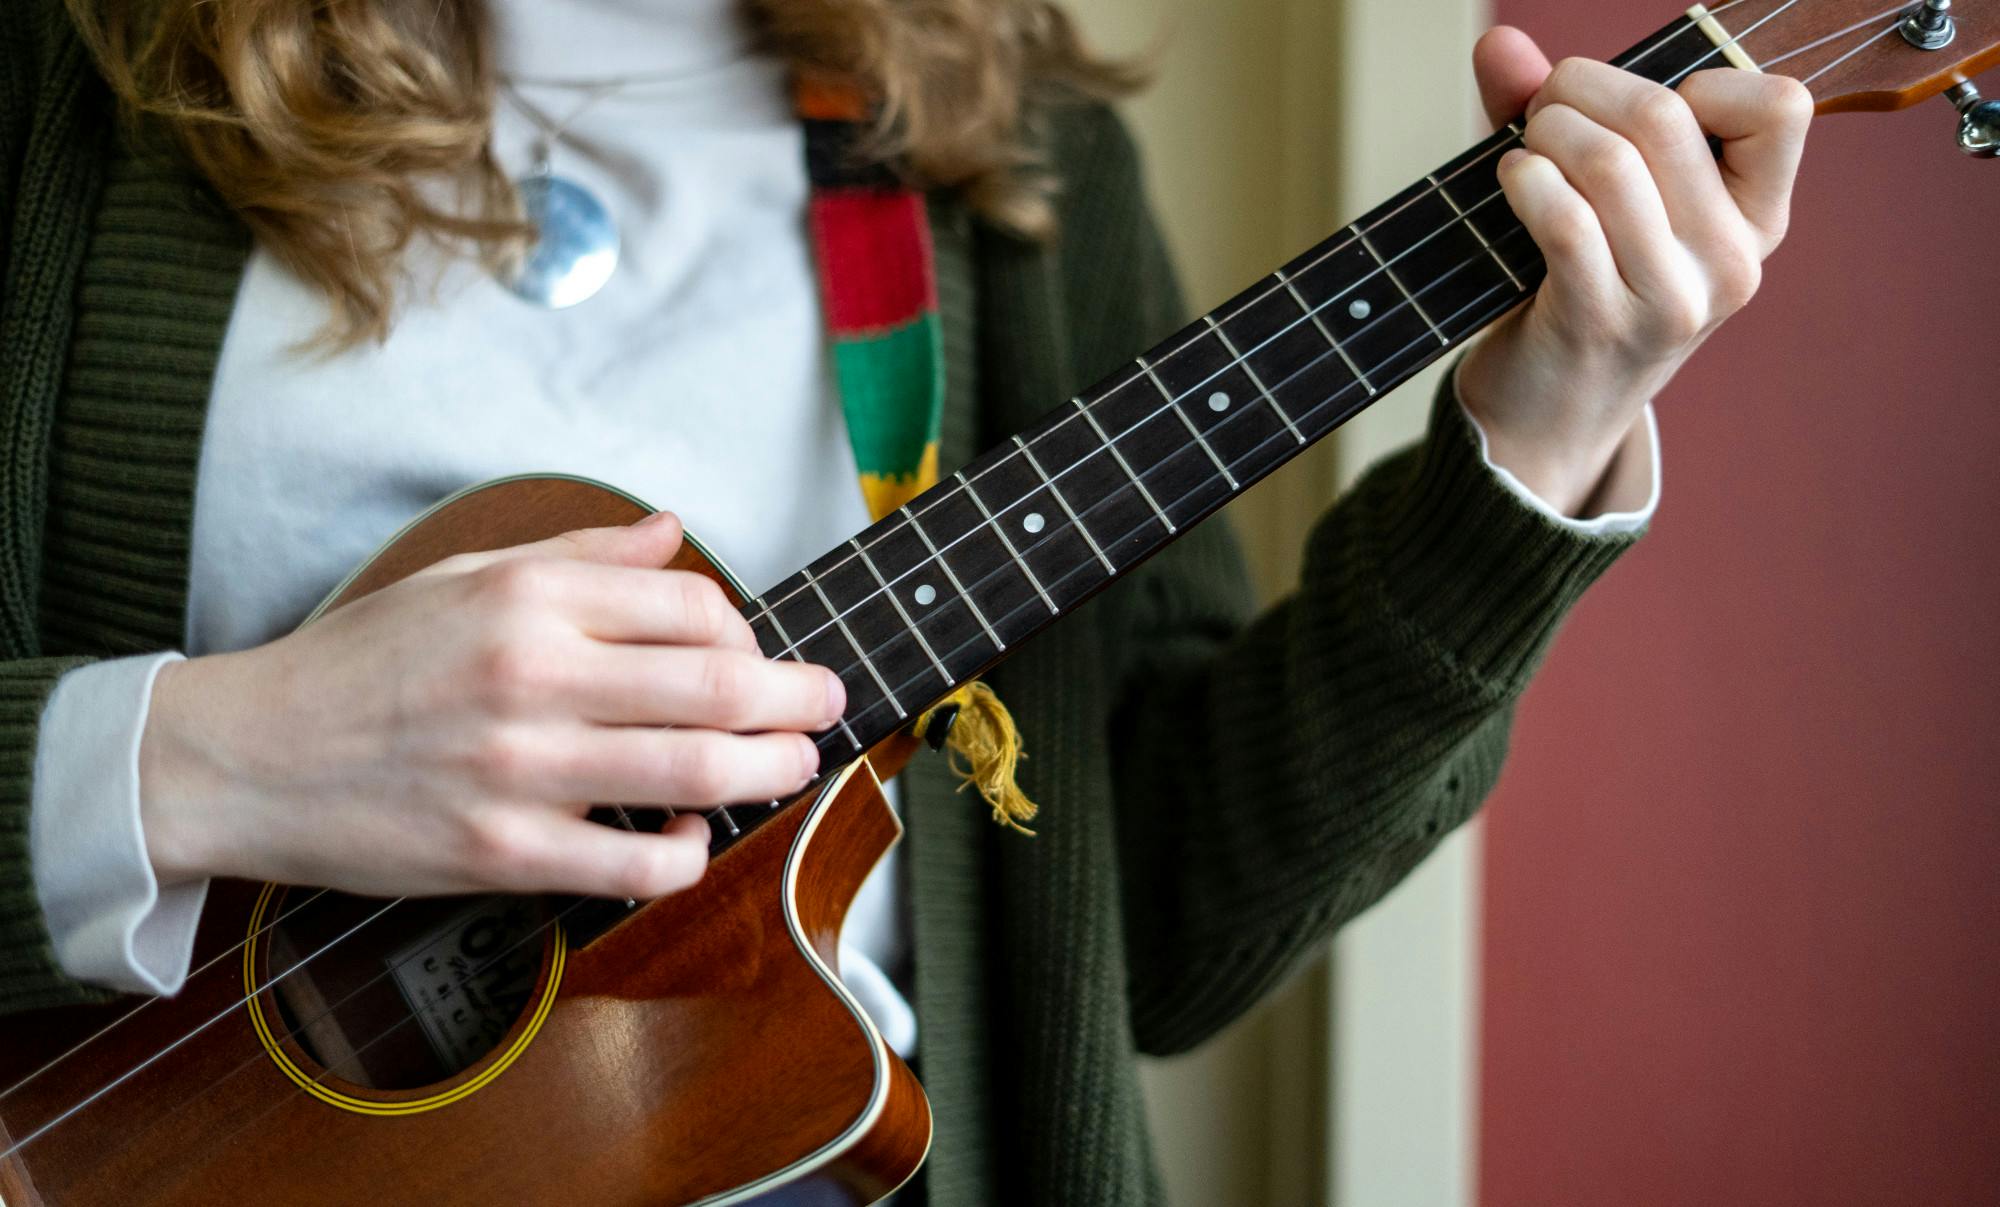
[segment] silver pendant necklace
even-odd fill
[[[521,97],[511,82],[503,85],[512,102],[539,130],[529,171],[515,183],[525,219],[533,231],[533,243],[521,256],[502,266],[496,275],[510,292],[529,302],[552,309],[572,307],[597,294],[611,278],[619,262],[621,243],[618,229],[604,203],[585,186],[552,170],[552,153],[570,126],[595,104],[625,86],[620,82],[597,87],[559,123],[551,121]]]

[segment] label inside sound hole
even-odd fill
[[[498,1046],[526,1004],[542,961],[543,944],[532,937],[543,927],[540,912],[528,898],[487,897],[388,956],[386,962],[407,1005],[420,1024],[438,1061],[452,1071],[462,1070]]]

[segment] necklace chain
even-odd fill
[[[691,68],[633,74],[602,79],[502,77],[500,83],[501,92],[537,129],[540,135],[533,150],[537,173],[546,174],[553,146],[562,141],[569,128],[600,102],[630,89],[682,84],[707,74],[737,66],[749,55],[739,54],[722,61]],[[522,92],[523,87],[581,93],[583,98],[560,120],[555,120],[539,107],[529,102]]]
[[[550,173],[550,162],[554,147],[563,140],[571,126],[600,102],[618,93],[630,84],[629,80],[606,81],[588,88],[584,97],[559,122],[525,99],[514,80],[503,80],[501,86],[504,94],[539,132],[531,149],[532,165],[530,175],[545,176]]]

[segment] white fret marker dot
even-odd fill
[[[1226,411],[1231,404],[1230,394],[1218,390],[1209,397],[1208,402],[1210,409],[1216,412]]]
[[[1045,527],[1045,518],[1039,513],[1031,513],[1022,520],[1023,529],[1030,534],[1040,533]]]
[[[934,587],[928,584],[918,586],[914,593],[914,601],[921,606],[927,606],[933,603],[937,597],[937,593]]]
[[[1351,303],[1348,309],[1351,316],[1358,320],[1366,319],[1372,312],[1372,306],[1364,299],[1357,299]]]

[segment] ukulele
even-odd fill
[[[741,609],[766,654],[845,668],[846,715],[817,736],[823,774],[797,798],[712,810],[713,863],[697,886],[658,903],[491,897],[384,901],[273,884],[217,883],[208,900],[187,985],[178,997],[11,1018],[0,1060],[0,1207],[226,1203],[351,1204],[379,1197],[388,1170],[403,1202],[633,1204],[739,1203],[774,1194],[807,1203],[870,1203],[893,1192],[922,1164],[932,1131],[924,1092],[837,977],[836,939],[853,894],[901,830],[880,792],[923,742],[912,723],[925,709],[1374,401],[1532,295],[1547,269],[1497,187],[1496,161],[1523,136],[1514,122],[756,599],[746,599],[720,562],[690,538],[670,565],[716,579]],[[1975,155],[2000,151],[2000,102],[1981,102],[1968,77],[2000,62],[2000,0],[1884,5],[1878,0],[1737,0],[1691,11],[1613,62],[1668,86],[1709,65],[1787,73],[1810,87],[1822,112],[1897,109],[1946,91],[1962,113],[1960,143]],[[612,487],[541,475],[478,485],[433,507],[363,566],[320,608],[336,608],[452,554],[520,545],[574,529],[632,523],[652,510]],[[557,1135],[563,1158],[552,1162],[537,1138]]]

